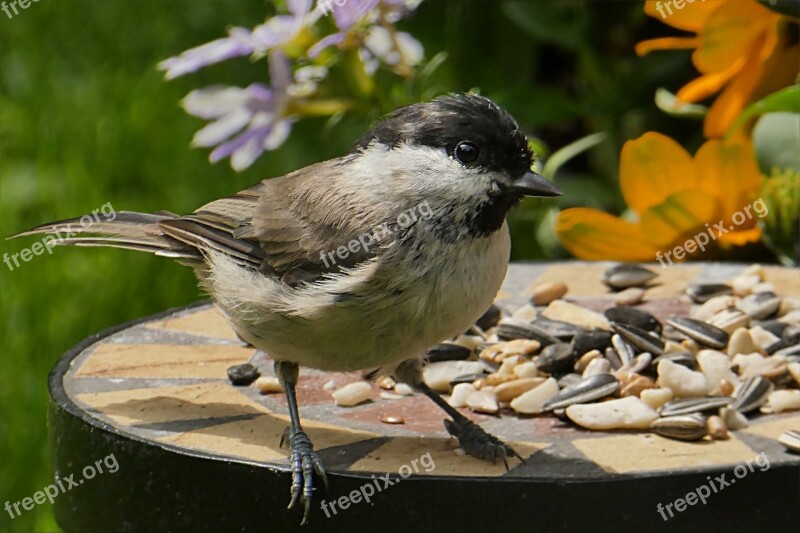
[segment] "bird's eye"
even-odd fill
[[[454,156],[457,160],[466,165],[471,165],[477,161],[479,154],[479,149],[472,142],[464,141],[458,144],[454,150]]]

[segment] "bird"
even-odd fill
[[[302,425],[295,390],[301,366],[331,371],[367,371],[370,377],[391,376],[428,397],[446,413],[445,428],[469,455],[486,460],[523,459],[515,450],[462,415],[422,381],[423,354],[433,345],[468,330],[490,307],[504,279],[511,251],[506,215],[524,196],[555,197],[563,194],[551,182],[531,170],[534,158],[517,120],[490,99],[475,94],[455,93],[399,108],[385,116],[355,142],[347,154],[260,182],[236,194],[212,201],[187,215],[121,211],[111,220],[99,220],[90,225],[78,225],[79,217],[44,224],[11,237],[68,232],[69,237],[54,242],[59,245],[106,246],[147,252],[173,259],[194,269],[201,288],[209,294],[241,339],[270,355],[286,396],[290,422],[284,437],[290,450],[291,480],[289,509],[301,502],[304,508],[302,523],[307,523],[317,477],[328,485],[325,469]]]

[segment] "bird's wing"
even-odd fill
[[[314,165],[285,176],[266,180],[235,195],[211,202],[189,215],[163,221],[162,225],[166,234],[191,246],[222,252],[246,266],[258,268],[266,273],[273,274],[290,284],[317,279],[324,274],[355,266],[375,256],[377,245],[365,250],[361,243],[337,255],[337,250],[355,242],[374,228],[375,214],[358,208],[351,197],[346,197],[335,182],[340,174],[341,160],[333,160]]]

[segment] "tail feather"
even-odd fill
[[[44,224],[8,237],[8,239],[34,235],[50,235],[55,237],[50,241],[51,245],[66,246],[111,247],[142,251],[179,259],[203,260],[200,251],[166,234],[161,225],[164,221],[177,219],[175,215],[163,213],[155,214],[121,211],[112,218],[98,220],[90,216],[77,217]],[[86,224],[87,217],[91,222]]]

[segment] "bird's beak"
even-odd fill
[[[543,176],[532,171],[528,171],[522,176],[511,184],[508,188],[509,191],[517,193],[523,196],[544,197],[554,197],[561,196],[563,193]]]

